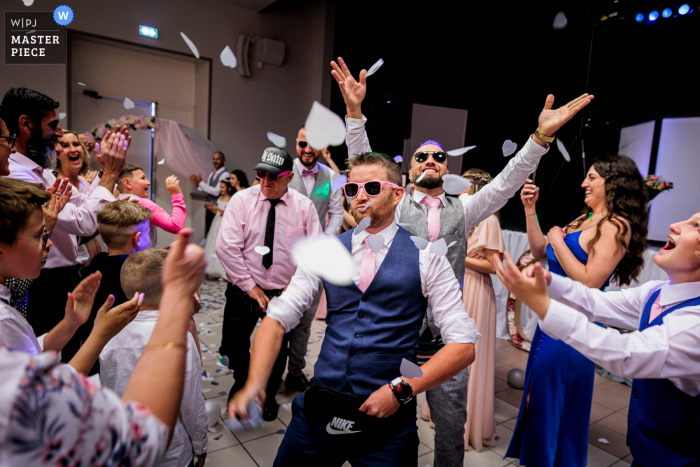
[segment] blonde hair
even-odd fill
[[[487,172],[481,169],[475,168],[470,168],[462,174],[462,177],[471,181],[472,185],[471,195],[474,195],[490,182],[493,181],[493,177]],[[469,233],[469,237],[471,237],[479,224],[471,226]],[[493,214],[498,218],[501,218],[498,212]]]
[[[123,291],[128,298],[133,296],[136,292],[144,294],[144,304],[157,307],[159,304],[162,292],[162,270],[168,251],[164,249],[159,249],[153,248],[134,253],[127,258],[122,267],[120,275],[120,280]]]
[[[81,135],[74,131],[70,130],[63,129],[63,135],[70,134],[75,135],[82,149],[83,154],[82,159],[83,163],[80,170],[80,174],[84,174],[89,169],[90,165],[90,156],[88,151],[84,143],[81,139]],[[56,167],[57,169],[60,168],[60,163],[57,158]]]
[[[371,152],[366,152],[354,156],[346,160],[346,162],[348,173],[352,171],[352,169],[359,166],[374,165],[378,165],[386,169],[388,181],[402,187],[401,166],[388,156],[384,154]]]
[[[105,205],[97,216],[98,230],[104,242],[109,248],[116,249],[122,248],[127,245],[128,241],[136,232],[138,227],[142,222],[151,220],[152,216],[151,211],[144,207],[130,201],[122,200],[118,200]]]

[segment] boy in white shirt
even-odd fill
[[[121,270],[121,285],[128,297],[138,290],[144,294],[144,301],[136,318],[105,346],[100,355],[100,378],[102,385],[108,387],[121,396],[144,348],[148,343],[157,321],[159,313],[158,309],[162,291],[162,269],[168,251],[163,249],[150,249],[134,253],[124,263]],[[208,445],[207,431],[208,423],[202,394],[201,379],[202,368],[196,345],[192,333],[187,333],[186,374],[180,411],[169,448],[158,466],[185,467],[192,465],[193,453],[198,459],[199,466],[204,466]],[[179,351],[179,347],[172,350]]]
[[[669,275],[670,281],[651,281],[636,288],[612,292],[591,289],[569,279],[545,272],[538,263],[527,272],[520,272],[506,252],[507,271],[501,263],[495,262],[498,275],[510,291],[538,314],[542,330],[554,337],[562,340],[601,366],[617,375],[634,378],[628,421],[627,443],[634,458],[633,467],[654,466],[680,467],[700,464],[700,339],[700,211],[687,220],[671,225],[667,243],[654,258],[655,263]],[[596,321],[637,332],[621,334],[616,329],[604,329],[591,322]]]

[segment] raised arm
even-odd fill
[[[184,228],[187,214],[186,207],[182,193],[179,186],[179,182],[175,176],[171,176],[166,179],[166,187],[171,194],[172,210],[172,215],[168,214],[167,211],[152,201],[146,198],[140,198],[138,203],[150,210],[153,214],[152,222],[155,226],[159,227],[168,232],[176,234],[183,228]]]
[[[539,195],[539,187],[536,187],[531,179],[527,179],[521,193],[521,200],[525,209],[527,232],[528,239],[531,252],[534,258],[538,260],[546,257],[546,250],[547,240],[541,230],[536,214],[536,205]]]
[[[346,104],[347,111],[346,128],[346,143],[348,147],[349,158],[364,152],[370,152],[371,149],[367,135],[365,131],[365,124],[366,120],[362,114],[361,109],[361,104],[366,94],[366,70],[361,70],[359,82],[354,79],[343,59],[339,57],[338,61],[340,65],[334,61],[330,63],[333,68],[332,74],[338,83],[342,95]]]
[[[480,222],[503,207],[510,198],[514,196],[517,191],[527,179],[528,175],[536,169],[542,155],[547,152],[547,144],[533,134],[528,140],[521,151],[511,160],[500,174],[491,182],[474,195],[460,197],[465,206],[465,221],[468,228]],[[543,109],[538,118],[538,128],[546,136],[553,136],[560,128],[589,103],[593,99],[592,95],[584,94],[558,109],[553,109],[554,96],[550,94],[547,98]]]

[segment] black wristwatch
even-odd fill
[[[399,377],[398,377],[389,384],[389,385],[394,395],[399,403],[403,405],[409,402],[413,399],[413,395],[412,388],[409,383],[405,382]]]

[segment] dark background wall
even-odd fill
[[[543,192],[538,203],[539,218],[543,227],[567,224],[583,206],[582,180],[595,155],[617,152],[620,127],[664,116],[700,113],[700,81],[696,72],[700,40],[700,13],[639,24],[632,19],[636,13],[673,6],[662,2],[482,2],[423,2],[419,4],[359,1],[336,3],[334,55],[344,57],[355,76],[381,57],[386,62],[377,74],[368,79],[368,94],[362,110],[369,119],[367,127],[373,149],[393,155],[402,153],[404,139],[409,137],[412,103],[467,109],[469,113],[465,144],[478,147],[465,155],[463,168],[480,167],[495,175],[508,163],[500,151],[503,141],[510,138],[521,147],[537,125],[537,117],[549,92],[556,96],[555,106],[562,105],[586,91],[596,96],[591,106],[564,127],[557,136],[570,147],[572,161],[566,164],[554,146],[542,160],[536,178]],[[524,216],[520,199],[515,197],[500,213],[503,227],[524,229]],[[346,114],[342,96],[334,84],[331,96],[331,108],[340,115]],[[553,30],[552,23],[557,12],[565,11],[569,25],[563,30]],[[627,19],[600,21],[603,15],[616,11]],[[585,168],[577,141],[580,133],[585,142],[586,160]],[[346,156],[339,147],[333,154],[341,162]]]

